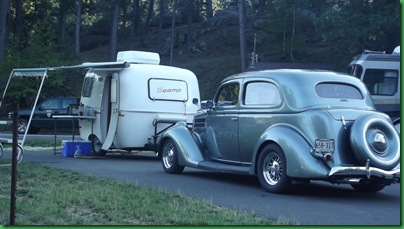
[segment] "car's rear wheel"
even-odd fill
[[[400,161],[400,140],[397,132],[394,126],[386,120],[375,115],[368,115],[358,118],[351,127],[350,136],[350,142],[355,155],[359,162],[365,165],[368,159],[371,166],[374,166],[383,169],[389,170],[395,167]]]
[[[176,144],[170,139],[169,139],[165,141],[163,145],[161,154],[162,164],[165,171],[166,172],[170,174],[177,174],[181,173],[184,169],[184,166],[180,166],[178,162],[178,150]]]
[[[107,151],[102,149],[102,145],[103,145],[102,143],[97,136],[93,136],[91,139],[92,145],[92,150],[94,155],[97,156],[105,156],[107,152]]]
[[[278,145],[274,144],[270,144],[265,147],[261,152],[258,161],[257,170],[259,181],[261,185],[266,191],[274,193],[283,193],[289,191],[291,184],[291,179],[287,176],[286,172],[287,164],[285,156],[283,151]]]
[[[366,193],[374,193],[382,190],[383,188],[384,190],[385,185],[383,184],[370,183],[368,184],[353,184],[351,185],[356,191]]]

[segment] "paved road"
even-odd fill
[[[26,138],[26,140],[38,139],[41,140],[53,140],[55,137],[55,135],[41,134],[28,134]],[[71,140],[73,136],[71,135],[62,134],[58,134],[57,136],[56,134],[56,138],[62,140]],[[12,139],[12,134],[10,133],[0,133],[0,138],[5,138]],[[79,140],[80,138],[78,134],[75,134],[74,137],[75,140]],[[23,134],[19,134],[19,136],[18,136],[20,140],[23,138]]]
[[[296,185],[292,194],[284,195],[271,194],[262,190],[256,177],[250,176],[219,173],[186,168],[182,174],[178,175],[165,174],[159,160],[152,156],[139,155],[135,156],[109,155],[104,159],[88,159],[65,157],[59,154],[54,156],[52,151],[46,152],[39,152],[31,151],[24,154],[24,162],[30,162],[58,168],[70,170],[91,175],[117,179],[127,182],[159,188],[171,192],[181,193],[190,196],[210,201],[223,206],[249,211],[271,219],[288,219],[304,225],[400,225],[400,185],[389,186],[377,194],[365,194],[357,193],[349,185],[333,185],[323,182],[313,182],[309,184]],[[9,157],[10,152],[5,152],[4,157]]]

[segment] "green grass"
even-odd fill
[[[15,225],[22,225],[282,225],[295,223],[284,219],[276,221],[271,221],[252,214],[222,207],[209,202],[187,197],[180,193],[169,193],[153,188],[131,184],[119,181],[94,177],[58,169],[46,167],[22,161],[18,166],[16,205],[16,212]],[[9,218],[11,181],[11,166],[0,166],[0,225],[9,225]],[[0,164],[5,164],[10,162],[0,158]]]

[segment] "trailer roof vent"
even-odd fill
[[[160,62],[160,58],[158,53],[151,52],[135,51],[119,51],[117,55],[117,62],[127,62],[132,63],[149,64],[153,64],[158,65]]]

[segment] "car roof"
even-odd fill
[[[230,76],[224,79],[221,83],[236,79],[267,79],[275,83],[281,90],[287,104],[290,109],[306,109],[312,106],[324,106],[337,105],[337,101],[341,99],[332,99],[320,98],[315,91],[315,86],[320,83],[340,83],[352,85],[356,87],[360,91],[364,98],[363,100],[350,100],[350,103],[341,103],[340,106],[348,106],[365,109],[373,107],[373,103],[366,87],[360,80],[350,75],[331,71],[321,70],[279,69],[281,70],[267,70],[251,72],[246,72]]]

